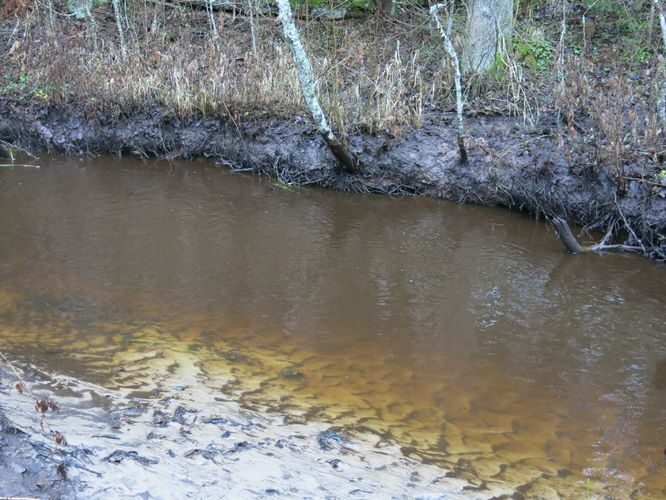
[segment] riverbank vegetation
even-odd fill
[[[331,129],[344,145],[353,134],[401,138],[416,133],[427,124],[449,125],[458,111],[460,158],[466,157],[464,120],[511,116],[520,144],[546,137],[560,156],[580,174],[613,182],[617,201],[638,182],[645,204],[666,198],[664,127],[666,112],[664,53],[666,46],[663,3],[657,0],[546,0],[446,2],[436,7],[447,14],[438,29],[428,5],[421,1],[314,0],[292,2],[297,28],[310,60],[316,92]],[[7,0],[0,6],[0,52],[4,61],[0,75],[0,98],[16,107],[75,108],[91,118],[105,116],[127,117],[137,112],[157,108],[175,118],[197,116],[222,118],[240,130],[244,123],[279,118],[310,123],[297,70],[277,15],[277,5],[269,0]],[[486,134],[469,138],[471,152],[498,158],[521,154],[521,148],[489,153]],[[444,29],[462,66],[461,84],[456,92],[456,70],[441,36]],[[618,211],[613,218],[575,221],[606,230],[623,218]],[[661,223],[650,222],[649,241],[662,242]],[[495,8],[496,25],[479,25],[488,8]],[[496,33],[492,49],[476,45]]]
[[[112,1],[9,0],[1,6],[3,66],[0,94],[53,103],[77,103],[92,112],[111,109],[121,113],[160,103],[178,113],[220,114],[238,120],[250,115],[292,116],[303,112],[297,74],[271,3],[213,2],[213,10],[206,9],[206,2],[122,1],[118,30]],[[601,153],[619,161],[627,154],[648,154],[657,143],[660,130],[656,117],[662,47],[658,13],[653,0],[517,1],[513,42],[497,55],[490,68],[482,73],[466,70],[465,99],[468,114],[509,114],[519,117],[538,131],[541,117],[553,113],[561,117],[562,135],[585,134]],[[325,108],[339,131],[361,130],[399,133],[402,127],[418,127],[428,111],[454,109],[453,73],[427,8],[416,1],[393,4],[396,16],[375,12],[367,2],[297,3],[298,26],[313,62],[317,86]],[[465,42],[465,6],[458,1],[452,20],[454,46],[462,47]],[[360,17],[332,20],[350,13]]]

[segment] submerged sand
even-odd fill
[[[452,477],[442,468],[421,463],[403,456],[400,447],[365,429],[346,430],[321,423],[290,424],[284,415],[264,415],[247,410],[202,386],[185,366],[172,375],[154,399],[132,397],[66,376],[54,376],[36,371],[19,371],[26,382],[22,393],[15,388],[15,375],[3,366],[1,402],[3,439],[0,494],[7,496],[84,496],[88,498],[119,498],[129,496],[147,498],[223,497],[248,498],[275,495],[304,498],[392,497],[397,498],[486,498],[513,491],[497,486],[478,492],[478,486]],[[43,419],[35,409],[34,398],[57,401],[58,411],[47,410]],[[58,433],[67,440],[56,439]]]

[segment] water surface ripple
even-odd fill
[[[179,358],[179,353],[197,354],[202,383],[260,410],[282,412],[290,419],[331,421],[350,426],[365,426],[402,445],[404,453],[450,468],[458,477],[512,484],[527,496],[594,494],[666,496],[666,471],[662,456],[666,440],[666,326],[665,268],[644,259],[609,255],[568,256],[547,226],[521,214],[420,198],[393,199],[274,185],[271,180],[237,175],[200,163],[145,162],[112,158],[44,158],[39,169],[0,169],[0,348],[19,358],[108,386],[147,393]]]

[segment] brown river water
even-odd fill
[[[402,447],[402,454],[448,469],[458,478],[527,488],[532,496],[579,498],[606,495],[614,498],[666,496],[666,317],[666,268],[642,258],[613,255],[568,256],[548,226],[522,214],[421,198],[396,199],[281,186],[268,179],[234,174],[203,162],[143,162],[133,159],[44,157],[39,168],[0,168],[0,349],[11,357],[53,371],[146,398],[178,366],[188,364],[203,387],[256,411],[283,415],[293,423],[322,422],[367,429]]]

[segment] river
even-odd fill
[[[1,168],[0,182],[0,349],[13,359],[148,399],[178,365],[189,364],[202,387],[260,413],[285,415],[286,422],[327,422],[342,426],[368,428],[401,447],[402,454],[451,471],[457,477],[488,484],[508,484],[529,496],[557,497],[598,493],[617,497],[666,495],[666,294],[666,268],[647,259],[618,255],[567,255],[548,225],[518,213],[418,197],[398,198],[365,196],[277,184],[271,179],[235,174],[204,162],[143,161],[129,158],[43,157],[38,168]]]

